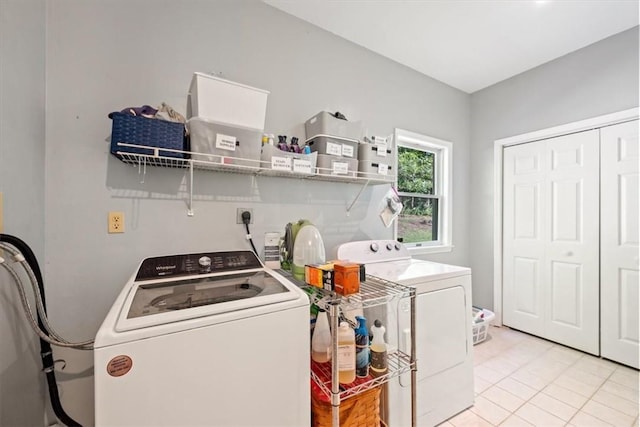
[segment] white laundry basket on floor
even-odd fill
[[[488,333],[488,329],[492,321],[495,317],[495,314],[490,310],[473,307],[473,344],[475,345],[482,342],[486,340]]]

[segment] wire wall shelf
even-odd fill
[[[313,173],[291,172],[271,169],[269,161],[218,155],[137,145],[120,142],[116,144],[124,150],[114,153],[123,162],[137,166],[146,166],[163,167],[186,168],[192,165],[196,169],[279,177],[289,177],[325,181],[355,183],[367,182],[376,184],[395,183],[395,175],[383,175],[372,173],[350,171],[346,174],[335,174],[332,169],[315,167]],[[132,149],[139,152],[132,152],[126,148]]]
[[[396,179],[395,175],[388,175],[351,171],[346,174],[335,174],[332,169],[316,167],[309,173],[276,170],[272,169],[270,161],[243,158],[147,146],[118,142],[117,146],[122,149],[112,153],[123,162],[138,168],[138,173],[143,175],[143,182],[147,166],[157,167],[189,169],[190,179],[188,209],[188,215],[193,217],[193,169],[238,174],[248,174],[256,176],[303,179],[317,181],[350,183],[361,184],[362,187],[351,204],[347,208],[347,214],[357,201],[367,185],[393,184]]]

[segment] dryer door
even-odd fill
[[[461,285],[416,295],[416,340],[417,378],[418,382],[464,363],[470,350],[467,341],[467,335],[470,324],[470,313],[466,313],[465,291]],[[409,355],[411,351],[410,328],[410,312],[400,303],[398,316],[400,343],[401,349]],[[410,374],[400,376],[400,384],[404,387],[410,387]]]

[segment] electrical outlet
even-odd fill
[[[108,215],[108,233],[124,233],[125,229],[124,218],[124,212],[111,211]]]
[[[253,224],[253,218],[254,220],[253,211],[251,208],[237,208],[237,224],[243,224],[242,215],[243,212],[247,211],[250,213],[251,217],[249,223],[252,224]]]

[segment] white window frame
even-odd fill
[[[450,252],[453,248],[452,241],[452,152],[453,146],[451,142],[409,131],[396,128],[394,134],[396,157],[395,168],[398,172],[398,147],[406,147],[434,153],[435,177],[434,194],[439,196],[438,234],[438,240],[426,242],[404,243],[412,255],[446,252]],[[394,237],[398,237],[398,220],[395,220]],[[396,177],[395,187],[398,188],[398,182]]]

